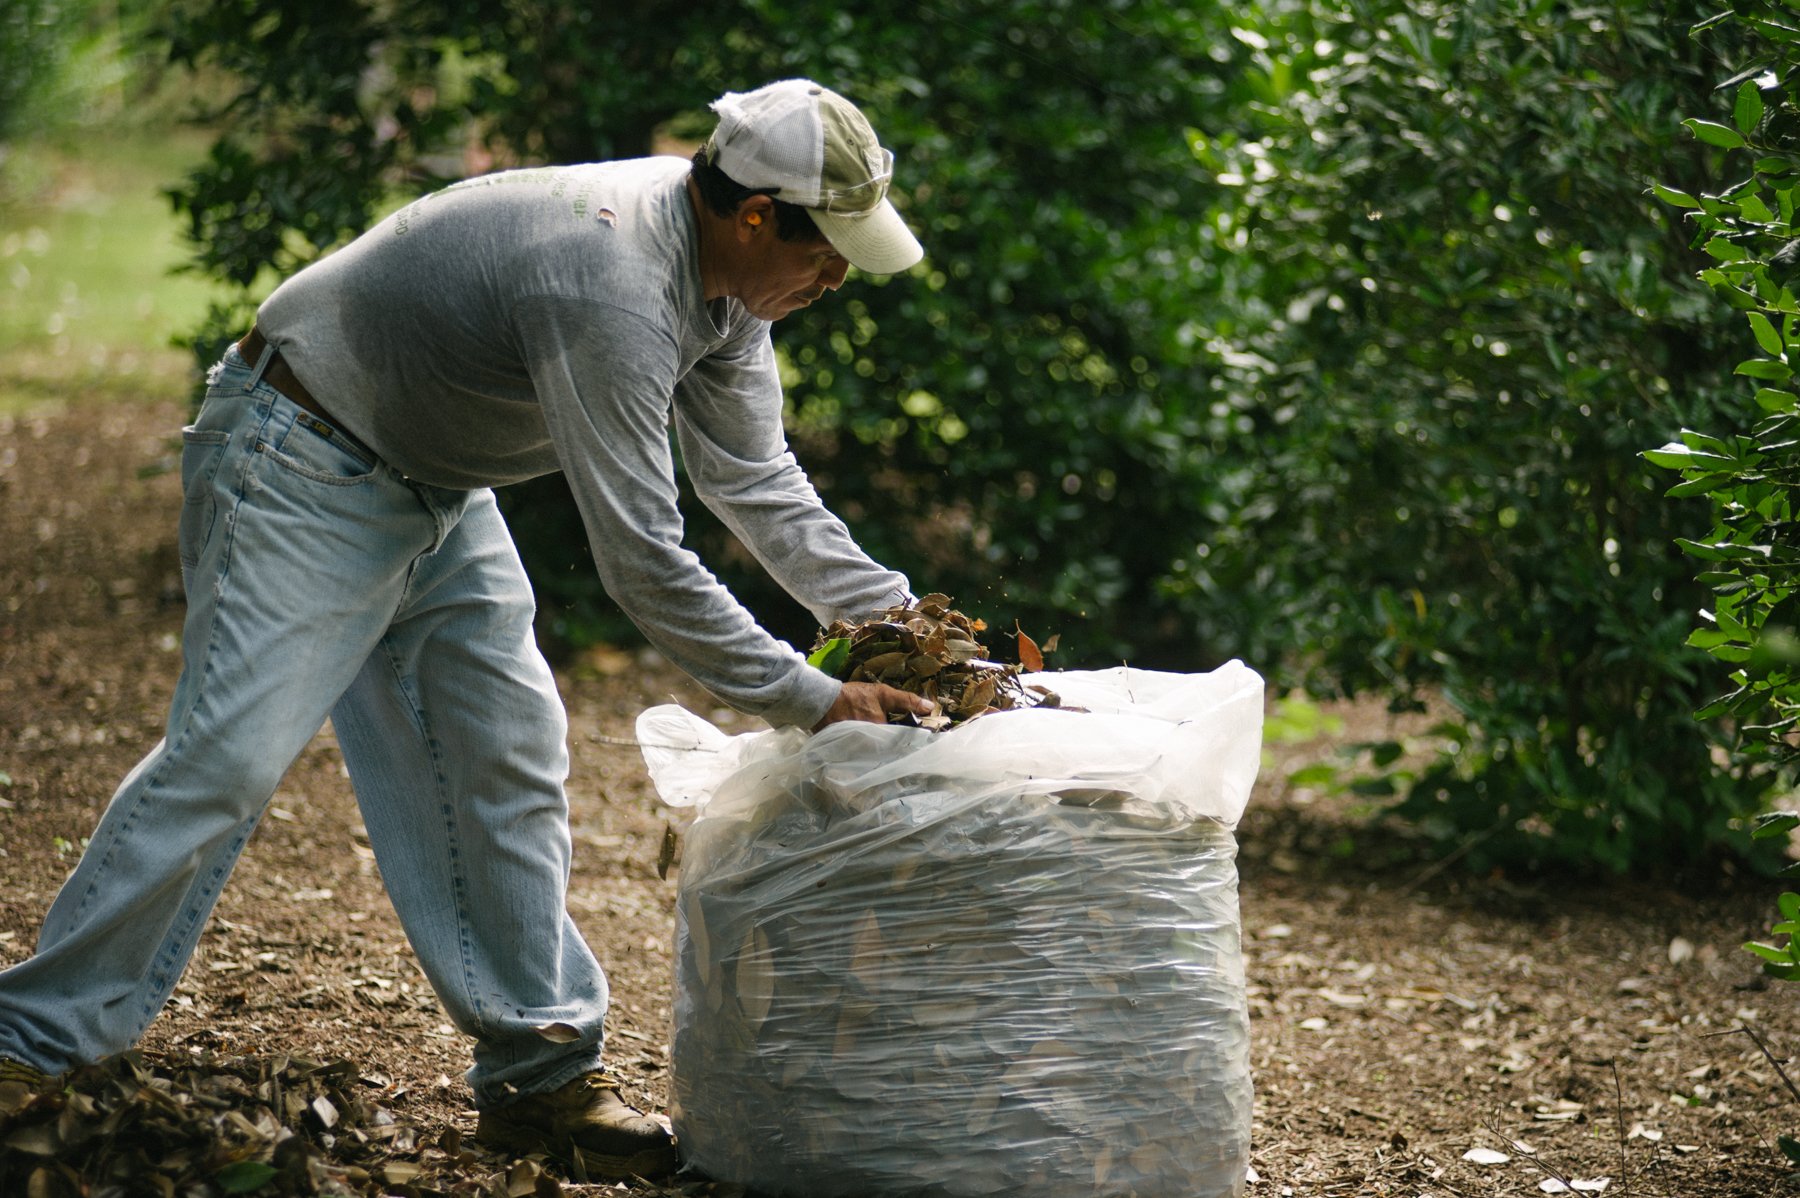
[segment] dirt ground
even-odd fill
[[[1332,750],[1325,741],[1273,747],[1239,838],[1256,1092],[1251,1195],[1449,1197],[1576,1191],[1648,1198],[1759,1198],[1792,1192],[1775,1139],[1800,1132],[1800,1103],[1745,1029],[1753,1029],[1784,1064],[1800,1044],[1800,986],[1765,985],[1739,943],[1767,929],[1776,886],[1752,881],[1699,889],[1597,878],[1471,879],[1394,850],[1396,842],[1280,781],[1295,766]],[[174,549],[177,402],[48,408],[0,419],[0,965],[28,956],[41,917],[119,778],[157,738],[175,676],[182,605]],[[383,892],[329,728],[292,769],[232,881],[170,1006],[146,1038],[145,1058],[166,1068],[224,1058],[348,1060],[360,1091],[417,1132],[417,1152],[466,1176],[463,1192],[610,1193],[550,1173],[520,1188],[516,1164],[459,1146],[474,1126],[462,1077],[468,1054],[423,981]],[[710,715],[716,707],[661,663],[636,651],[592,651],[560,676],[572,720],[575,871],[569,905],[613,980],[612,1059],[638,1103],[660,1110],[667,1088],[674,874],[660,880],[655,868],[665,820],[631,740],[634,715],[672,695]],[[1348,709],[1349,736],[1379,716]]]

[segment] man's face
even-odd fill
[[[819,299],[827,290],[836,290],[845,280],[850,264],[822,237],[813,240],[785,241],[779,238],[772,227],[764,227],[756,241],[752,270],[739,298],[752,315],[767,321],[774,321]]]

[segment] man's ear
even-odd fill
[[[745,198],[738,206],[735,223],[739,241],[747,241],[766,227],[772,227],[774,222],[774,208],[772,199],[763,193]]]

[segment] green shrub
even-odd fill
[[[1664,179],[1655,194],[1684,216],[1696,246],[1711,262],[1699,274],[1728,309],[1742,314],[1755,353],[1734,369],[1751,399],[1711,424],[1745,426],[1745,412],[1761,415],[1746,431],[1712,435],[1684,428],[1677,439],[1643,455],[1653,463],[1682,474],[1670,497],[1708,499],[1714,522],[1710,531],[1680,543],[1701,568],[1698,579],[1712,594],[1687,642],[1711,654],[1728,672],[1729,687],[1698,712],[1702,719],[1727,720],[1740,758],[1788,780],[1800,755],[1800,648],[1794,598],[1800,587],[1800,529],[1793,494],[1800,481],[1800,399],[1794,380],[1795,351],[1800,349],[1800,294],[1795,288],[1800,257],[1800,158],[1800,30],[1791,26],[1789,6],[1745,1],[1700,26],[1695,33],[1706,38],[1733,37],[1733,73],[1717,89],[1721,105],[1696,105],[1685,124],[1697,141],[1718,149],[1724,186],[1679,187]],[[1746,944],[1772,976],[1800,981],[1800,894],[1783,893],[1770,941]],[[1778,811],[1757,820],[1753,836],[1783,849],[1800,823],[1800,815]],[[1800,864],[1783,868],[1786,876],[1800,875]]]
[[[1662,503],[1635,453],[1655,431],[1705,419],[1728,404],[1724,341],[1678,226],[1646,192],[1651,166],[1676,179],[1704,178],[1712,158],[1677,123],[1712,87],[1712,60],[1684,35],[1692,5],[1574,6],[1486,0],[1476,3],[1313,3],[1260,30],[1261,90],[1230,124],[1197,131],[1194,150],[1203,167],[1239,179],[1239,203],[1214,217],[1246,250],[1225,276],[1239,314],[1214,335],[1232,345],[1214,392],[1243,430],[1215,454],[1244,480],[1228,511],[1165,583],[1198,619],[1237,624],[1219,640],[1299,651],[1315,682],[1409,699],[1440,695],[1448,709],[1430,763],[1394,780],[1397,814],[1465,849],[1470,865],[1593,863],[1616,870],[1692,859],[1744,838],[1732,821],[1758,803],[1759,785],[1713,769],[1713,745],[1691,725],[1701,656],[1678,642],[1699,594],[1672,543],[1698,516]]]

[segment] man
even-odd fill
[[[672,157],[512,172],[467,181],[418,201],[280,286],[260,309],[256,326],[213,371],[205,405],[185,437],[179,546],[189,605],[181,671],[164,740],[129,774],[46,917],[35,956],[0,975],[0,1077],[49,1075],[130,1047],[169,997],[225,880],[285,770],[330,715],[385,882],[425,972],[454,1023],[476,1041],[469,1079],[481,1117],[478,1138],[499,1149],[581,1157],[590,1176],[654,1175],[675,1165],[663,1125],[628,1108],[600,1064],[608,982],[564,909],[569,860],[564,711],[532,636],[532,594],[488,488],[563,469],[584,517],[604,585],[658,649],[727,704],[784,726],[927,712],[923,699],[886,686],[837,683],[764,632],[682,545],[668,426],[698,493],[821,623],[906,600],[908,580],[873,563],[823,505],[785,447],[769,323],[841,286],[849,266],[885,274],[910,268],[923,252],[886,197],[893,159],[848,100],[803,79],[719,99],[717,130],[690,165]]]

